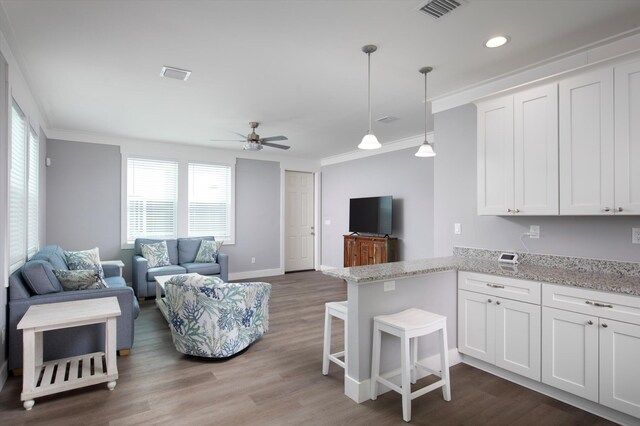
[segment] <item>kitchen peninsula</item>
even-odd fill
[[[602,387],[608,380],[605,376],[594,382],[588,377],[555,377],[552,372],[561,370],[555,351],[563,342],[545,341],[548,335],[564,333],[563,324],[572,323],[571,335],[585,327],[586,336],[600,332],[602,342],[609,338],[603,331],[616,333],[614,323],[635,327],[632,331],[625,330],[625,335],[633,335],[634,339],[625,341],[625,350],[634,352],[612,362],[618,366],[627,365],[640,355],[640,263],[610,261],[535,254],[519,253],[521,263],[515,266],[497,262],[499,251],[456,247],[451,257],[406,261],[367,266],[325,270],[325,274],[344,279],[348,287],[348,353],[345,377],[345,394],[358,403],[368,400],[373,316],[394,313],[412,307],[447,316],[449,351],[451,366],[462,361],[605,417],[626,424],[638,423],[640,416],[640,375],[637,368],[621,370],[616,366],[611,372],[611,382],[632,386],[633,392],[623,389],[611,389],[609,399]],[[515,322],[525,323],[525,330],[518,330],[512,349],[503,341],[502,352],[492,346],[498,341],[491,321],[507,318],[513,312]],[[381,371],[390,371],[399,367],[396,342],[383,339]],[[428,365],[437,366],[437,342],[426,340],[420,344],[419,358]],[[532,364],[520,371],[519,359],[510,370],[508,356],[514,353]],[[588,365],[594,357],[584,353],[584,371],[603,371],[603,365]],[[574,380],[585,382],[575,389],[557,384]],[[556,319],[567,311],[578,318],[575,322]],[[571,354],[573,365],[581,365],[580,354]],[[597,342],[568,340],[575,344],[595,344],[598,353]],[[477,319],[466,315],[481,315]]]

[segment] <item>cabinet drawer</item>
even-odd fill
[[[531,281],[477,273],[467,272],[459,272],[458,277],[458,288],[489,295],[536,304],[540,304],[541,296],[540,283]]]
[[[548,284],[542,284],[542,305],[569,311],[578,312],[603,318],[607,318],[635,324],[640,324],[640,297],[598,291],[573,287]]]

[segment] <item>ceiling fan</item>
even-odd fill
[[[284,136],[277,136],[262,138],[257,134],[255,130],[259,126],[259,122],[249,122],[252,132],[246,136],[236,132],[232,132],[244,138],[243,140],[210,140],[219,142],[226,141],[236,141],[246,143],[243,147],[244,150],[253,151],[257,151],[262,150],[264,146],[286,150],[290,149],[290,146],[272,143],[274,141],[281,141],[288,140],[288,138]]]

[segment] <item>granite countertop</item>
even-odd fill
[[[555,284],[572,286],[604,291],[640,296],[640,276],[623,273],[618,270],[605,268],[598,270],[594,267],[589,270],[585,269],[575,269],[539,264],[519,264],[514,267],[489,259],[456,256],[397,262],[376,265],[324,270],[325,274],[360,284],[365,284],[370,282],[400,278],[452,270],[483,273]],[[620,262],[623,266],[628,264]]]

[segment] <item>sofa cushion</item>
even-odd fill
[[[95,270],[91,269],[85,270],[53,270],[53,272],[60,282],[64,290],[67,291],[95,289],[107,288],[108,286]]]
[[[66,258],[64,252],[60,246],[55,245],[51,245],[45,247],[35,254],[30,260],[43,260],[50,263],[53,268],[59,270],[69,269],[66,262]]]
[[[46,294],[59,292],[63,290],[60,282],[53,272],[53,268],[50,263],[43,260],[30,260],[22,267],[21,271],[24,281],[33,294],[41,295]]]
[[[187,269],[187,273],[198,273],[202,275],[212,275],[220,273],[220,265],[216,263],[198,263],[192,262],[194,263],[187,263],[180,265]]]
[[[168,275],[182,274],[186,273],[186,268],[176,265],[167,266],[152,268],[147,269],[147,281],[154,281],[155,277],[159,276]]]
[[[209,237],[185,238],[178,238],[179,264],[190,263],[194,262],[202,241],[204,240],[209,241],[213,241],[215,237],[207,236]]]
[[[222,241],[202,241],[194,262],[200,263],[204,263],[217,262],[218,256],[218,250],[222,245]]]
[[[156,239],[136,238],[134,245],[134,254],[137,255],[142,256],[142,244],[151,244],[166,241],[170,261],[172,265],[179,265],[178,252],[178,245],[176,239]]]
[[[64,253],[68,269],[73,270],[94,270],[99,274],[100,278],[104,279],[104,272],[100,260],[98,247],[92,248],[94,249],[79,251],[65,251]]]
[[[143,257],[147,260],[149,268],[159,267],[172,265],[170,261],[166,241],[160,241],[162,242],[147,244],[142,244],[141,247]]]

